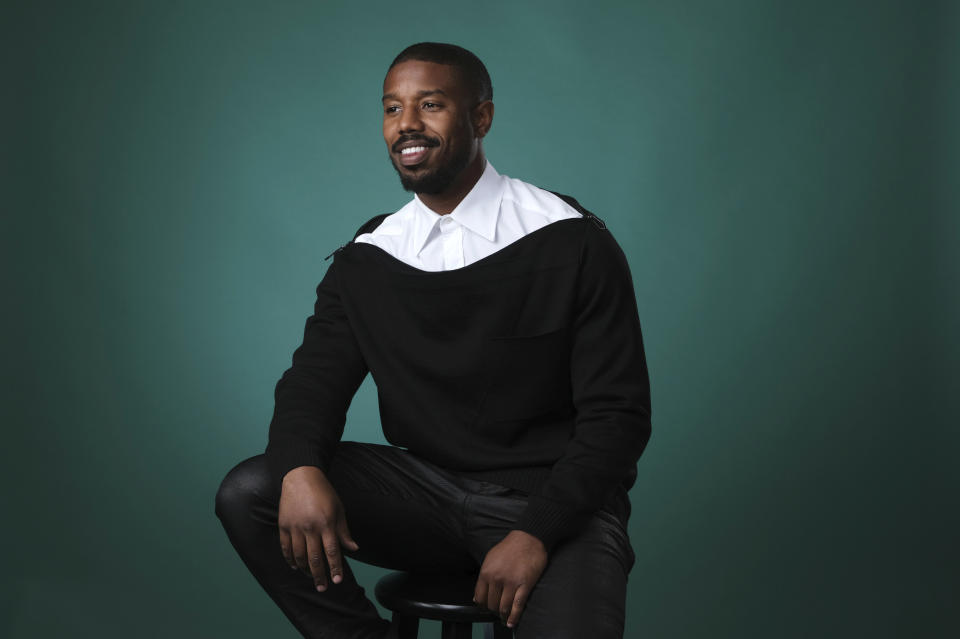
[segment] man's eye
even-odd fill
[[[393,113],[399,111],[399,107],[395,105],[391,105],[386,107],[385,110],[386,113]]]
[[[424,108],[432,109],[435,108],[440,108],[441,105],[440,105],[436,103],[428,102],[423,104]]]

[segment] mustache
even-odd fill
[[[429,137],[422,135],[405,135],[397,140],[392,147],[393,153],[398,153],[400,150],[400,146],[406,142],[417,141],[421,142],[423,146],[432,147],[437,146],[441,143],[438,139]]]

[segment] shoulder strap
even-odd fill
[[[359,235],[371,232],[378,227],[381,223],[390,213],[385,213],[373,217],[361,226],[354,235],[353,237],[354,241]]]
[[[385,213],[373,217],[362,225],[355,233],[351,241],[356,239],[359,235],[371,232],[380,225],[380,223],[391,213]],[[343,244],[336,249],[329,255],[325,257],[325,261],[334,255],[339,251],[343,249],[346,244]]]
[[[563,200],[569,205],[591,220],[600,230],[606,230],[607,228],[606,224],[598,216],[587,210],[574,198],[568,195],[563,194],[551,191],[548,191]]]

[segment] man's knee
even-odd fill
[[[251,509],[256,500],[270,494],[273,485],[273,481],[267,465],[265,455],[261,454],[242,461],[232,468],[223,479],[216,494],[215,501],[215,513],[225,525],[231,521],[236,521],[238,517],[248,516]]]

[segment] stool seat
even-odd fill
[[[475,574],[426,574],[402,572],[393,572],[380,579],[375,588],[375,595],[380,604],[392,611],[401,631],[401,636],[416,637],[417,619],[429,619],[444,622],[444,637],[469,637],[469,626],[473,623],[492,623],[487,636],[512,637],[512,631],[501,625],[497,615],[474,604],[472,600],[477,577]],[[461,632],[453,631],[455,625]]]
[[[392,611],[420,618],[469,622],[486,622],[498,620],[496,615],[475,605],[472,600],[477,576],[471,574],[457,575],[437,575],[394,572],[383,577],[375,586],[375,595],[382,605]]]

